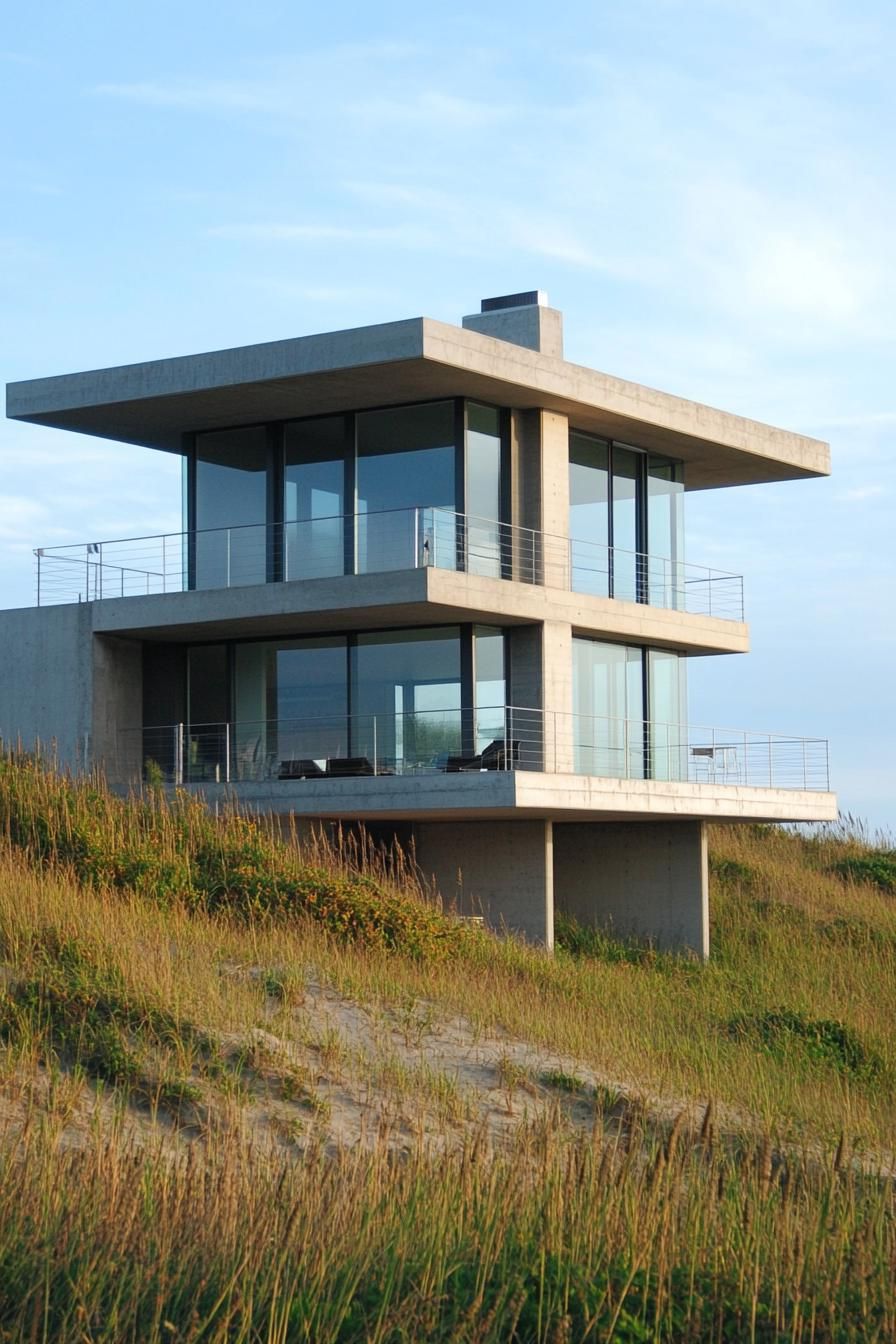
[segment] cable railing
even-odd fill
[[[178,723],[120,732],[118,740],[118,775],[126,779],[175,785],[327,780],[337,778],[483,774],[492,771],[528,771],[607,778],[677,782],[725,787],[749,787],[827,791],[829,784],[828,744],[826,740],[630,719],[568,714],[525,707],[500,706],[472,709],[456,708],[398,713],[344,714],[199,724]]]
[[[216,589],[432,567],[479,576],[558,588],[738,621],[743,619],[742,577],[677,560],[544,533],[443,508],[419,507],[185,532],[36,549],[37,603],[43,605],[175,592]]]

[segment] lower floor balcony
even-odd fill
[[[160,725],[119,732],[117,774],[126,780],[178,786],[278,784],[357,778],[480,776],[494,772],[519,772],[824,792],[829,788],[828,744],[825,740],[641,720],[569,714],[499,704],[489,708],[448,708],[423,711]]]

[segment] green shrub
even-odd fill
[[[830,872],[855,883],[866,883],[874,886],[887,893],[896,892],[896,854],[888,851],[881,851],[865,855],[845,858],[832,865]]]
[[[727,1030],[733,1039],[751,1043],[779,1058],[785,1058],[795,1052],[812,1061],[831,1066],[846,1074],[862,1080],[872,1081],[881,1075],[883,1065],[881,1058],[865,1045],[855,1031],[844,1023],[831,1019],[816,1019],[791,1009],[780,1009],[756,1015],[739,1015],[728,1021]]]

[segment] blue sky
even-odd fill
[[[814,0],[569,0],[561,5],[456,0],[449,8],[406,3],[108,3],[51,1],[6,12],[1,39],[0,380],[5,381],[418,315],[457,321],[486,295],[540,286],[564,313],[568,358],[832,442],[832,479],[689,495],[689,559],[743,574],[754,648],[750,657],[693,660],[690,711],[693,722],[829,737],[841,806],[881,827],[896,826],[896,730],[893,701],[896,498],[896,188],[893,184],[895,9],[881,3]],[[32,546],[179,529],[179,472],[174,458],[5,421],[0,430],[0,606],[33,601]]]

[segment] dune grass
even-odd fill
[[[715,828],[711,836],[713,956],[706,966],[566,924],[555,956],[460,925],[428,898],[409,866],[317,841],[303,850],[243,818],[212,819],[190,799],[117,801],[96,781],[67,782],[27,759],[0,766],[0,1091],[9,1127],[0,1148],[0,1340],[409,1341],[888,1340],[896,1336],[896,1223],[892,1177],[877,1174],[896,1148],[896,901],[878,875],[888,845],[841,828],[808,837],[769,827]],[[267,1054],[253,1030],[313,1045],[333,1075],[356,1066],[349,1044],[302,1009],[312,980],[379,1014],[420,1054],[416,1067],[385,1049],[370,1066],[370,1085],[426,1104],[430,1133],[334,1151],[327,1141],[327,1103],[308,1074]],[[505,1088],[550,1089],[557,1108],[497,1145],[471,1126],[469,1099],[426,1061],[427,1040],[441,1019],[461,1016],[475,1033],[505,1033],[556,1052],[557,1064],[531,1077],[507,1055]],[[253,1087],[258,1080],[304,1107],[303,1146],[287,1151],[251,1140]],[[77,1095],[87,1087],[149,1119],[139,1147],[129,1126],[97,1122],[76,1144],[62,1140]],[[654,1100],[711,1104],[700,1136],[655,1121]],[[590,1132],[565,1117],[571,1103],[593,1108]],[[623,1092],[629,1101],[616,1129],[607,1121]],[[586,1088],[578,1070],[595,1069],[606,1084]],[[170,1146],[182,1125],[200,1141]],[[39,1073],[50,1081],[43,1093],[28,1084]]]

